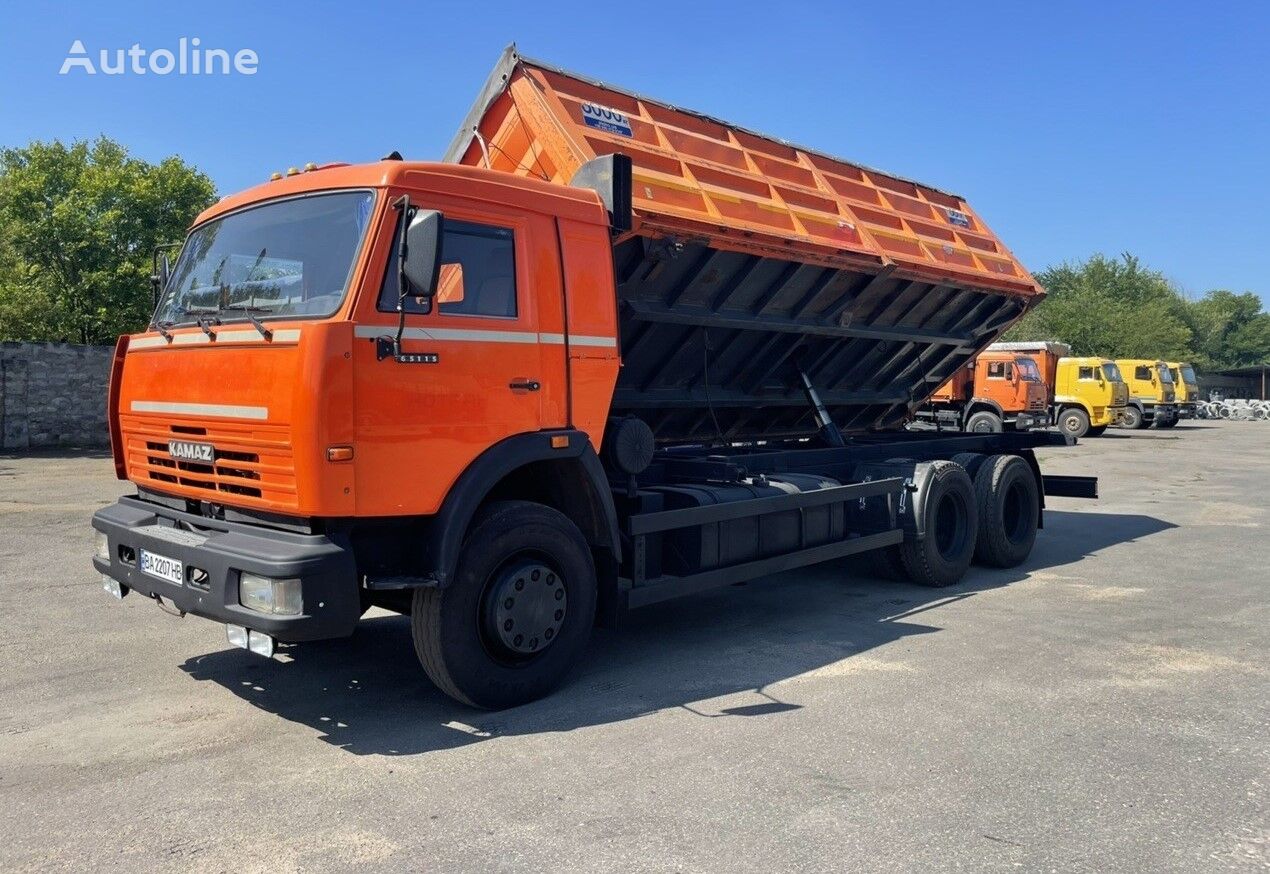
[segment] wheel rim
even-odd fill
[[[1069,434],[1075,436],[1079,436],[1080,432],[1080,420],[1078,416],[1074,415],[1070,415],[1063,418],[1063,426],[1065,431]]]
[[[942,557],[949,558],[958,554],[962,548],[966,537],[965,508],[964,504],[957,495],[945,494],[940,499],[936,509],[934,534],[936,549]]]
[[[503,564],[489,577],[481,605],[481,625],[488,648],[494,653],[512,660],[524,660],[540,654],[550,648],[558,637],[566,617],[568,600],[564,578],[550,562],[536,557],[519,557]]]

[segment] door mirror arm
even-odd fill
[[[398,299],[397,304],[398,324],[394,337],[377,337],[377,360],[391,357],[399,363],[436,363],[436,354],[405,354],[400,350],[405,326],[405,300],[411,294],[419,299],[421,314],[430,313],[437,286],[441,260],[442,214],[434,210],[420,210],[413,206],[408,195],[402,195],[391,206],[400,213],[397,236],[394,242],[397,259]]]

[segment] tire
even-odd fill
[[[1003,568],[1015,567],[1024,562],[1030,554],[1037,534],[1040,500],[1039,486],[1032,470],[1021,457],[1009,455],[994,455],[982,465],[975,477],[974,484],[979,520],[975,559],[982,564]]]
[[[442,691],[459,702],[486,709],[502,709],[523,704],[546,695],[561,682],[579,658],[589,638],[595,617],[597,586],[593,560],[583,536],[570,519],[552,508],[520,500],[494,503],[476,514],[462,548],[455,576],[447,588],[420,588],[414,594],[411,627],[415,650],[428,677]],[[528,590],[516,606],[516,593]]]
[[[981,410],[971,415],[965,423],[964,431],[972,433],[1000,433],[1004,430],[1003,419],[993,412]]]
[[[1100,426],[1091,426],[1088,431],[1086,436],[1091,437],[1099,437],[1103,435],[1107,429],[1108,425],[1102,425]]]
[[[973,483],[964,468],[950,461],[933,462],[926,488],[922,537],[904,541],[897,549],[898,557],[908,579],[919,585],[941,587],[952,585],[963,577],[973,558],[977,536],[978,515]]]
[[[1138,407],[1132,406],[1127,406],[1123,412],[1120,426],[1127,429],[1136,430],[1146,427],[1146,422],[1143,413]]]
[[[1090,431],[1090,422],[1088,414],[1082,409],[1074,407],[1065,409],[1060,414],[1058,420],[1059,429],[1064,435],[1078,439],[1085,436]]]

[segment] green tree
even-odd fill
[[[1194,337],[1195,364],[1204,369],[1245,366],[1270,361],[1270,314],[1263,312],[1260,298],[1251,291],[1239,294],[1226,290],[1212,290],[1188,306],[1188,321]]]
[[[1189,358],[1191,335],[1185,298],[1163,274],[1146,268],[1136,257],[1126,253],[1115,259],[1098,254],[1081,263],[1054,266],[1038,273],[1036,278],[1048,290],[1048,297],[1004,335],[1007,340],[1060,340],[1071,345],[1075,354],[1120,358],[1141,357],[1173,360]]]
[[[25,147],[0,150],[0,339],[71,341],[86,344],[111,343],[118,334],[138,330],[148,321],[152,302],[149,280],[152,252],[156,244],[180,240],[195,216],[215,199],[211,179],[175,156],[154,164],[129,156],[125,147],[103,136],[92,143],[33,142]]]

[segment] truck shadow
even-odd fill
[[[906,637],[937,632],[940,607],[1027,578],[1029,573],[1067,565],[1112,546],[1156,534],[1177,526],[1150,516],[1050,510],[1029,563],[1011,571],[974,568],[958,586],[936,590],[867,577],[857,561],[842,560],[636,611],[619,630],[597,629],[583,664],[563,689],[543,700],[495,714],[457,705],[430,685],[414,657],[408,619],[390,615],[364,619],[354,637],[343,640],[285,647],[282,658],[268,661],[233,648],[188,659],[181,667],[194,679],[217,683],[258,708],[314,729],[322,740],[357,755],[412,755],[461,746],[501,736],[563,731],[622,720],[674,706],[706,718],[774,717],[801,706],[784,701],[778,683],[819,671],[849,676],[854,657]]]

